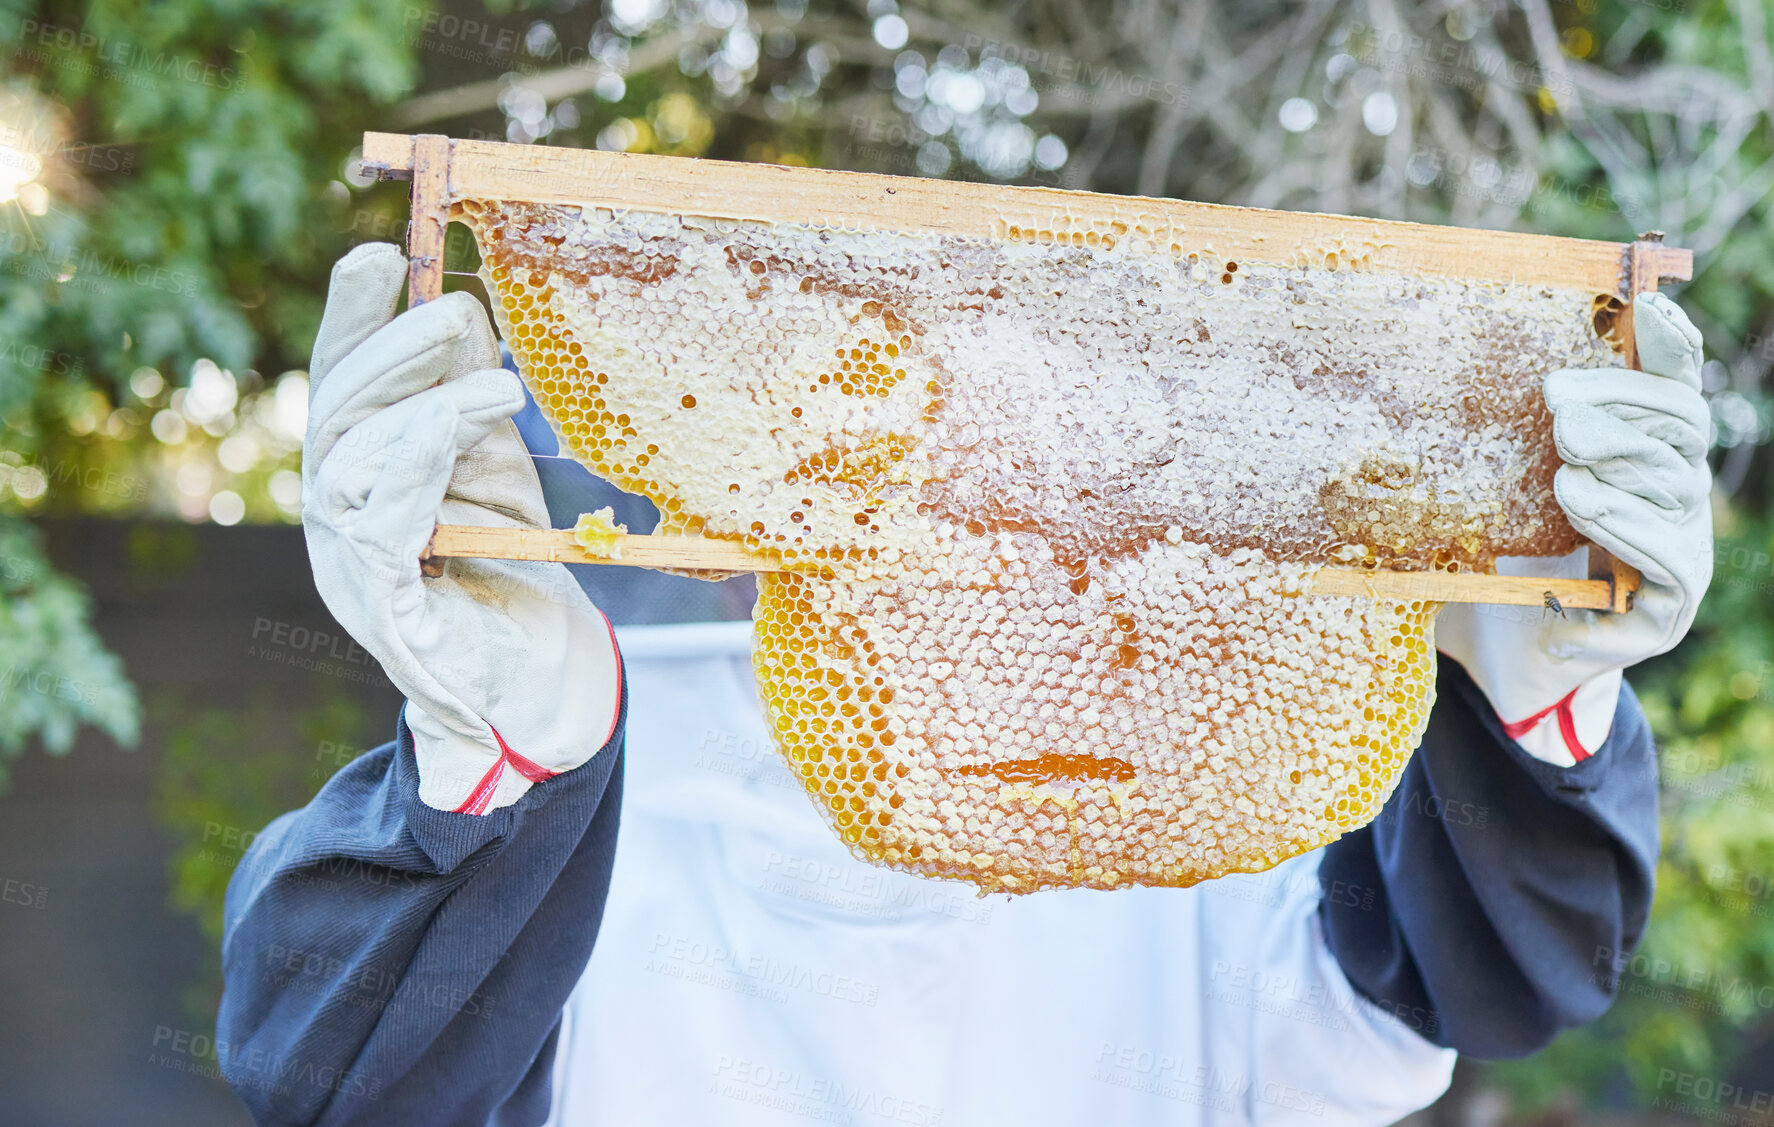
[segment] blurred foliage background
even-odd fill
[[[358,241],[404,239],[405,190],[364,178],[354,153],[366,128],[1144,194],[1626,240],[1654,228],[1697,254],[1697,275],[1678,297],[1707,337],[1706,389],[1716,422],[1719,540],[1714,590],[1686,644],[1633,674],[1664,745],[1665,852],[1653,925],[1613,1012],[1530,1061],[1469,1073],[1461,1089],[1520,1112],[1656,1105],[1674,1098],[1670,1074],[1754,1080],[1774,1041],[1774,834],[1774,514],[1767,470],[1774,332],[1774,61],[1771,0],[1432,0],[1260,0],[1228,6],[1204,0],[640,0],[381,4],[366,0],[97,0],[86,3],[0,1],[0,770],[34,736],[53,754],[82,722],[131,741],[138,709],[124,673],[93,638],[80,590],[44,564],[29,520],[42,514],[125,514],[224,524],[297,519],[306,358],[332,260]],[[162,808],[187,843],[204,823],[256,824],[313,781],[267,776],[235,795],[193,750],[238,730],[240,717],[201,715],[176,734]],[[210,919],[220,894],[188,867],[175,875],[177,904]]]

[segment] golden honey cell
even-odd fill
[[[1274,865],[1374,818],[1421,736],[1433,698],[1435,603],[1299,596],[1315,567],[1330,563],[1482,570],[1498,555],[1562,555],[1580,544],[1550,493],[1557,462],[1538,381],[1551,368],[1613,363],[1585,292],[1372,273],[1350,248],[1293,248],[1280,264],[1224,261],[1177,229],[1147,223],[1004,225],[1005,238],[974,239],[477,200],[461,209],[483,248],[483,278],[522,375],[568,452],[595,473],[658,504],[664,531],[729,539],[777,553],[790,569],[760,577],[753,658],[767,723],[812,800],[857,856],[915,873],[970,880],[986,891],[1183,884]]]

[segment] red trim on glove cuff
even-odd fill
[[[478,815],[486,814],[498,784],[508,764],[533,783],[540,783],[559,774],[539,765],[514,751],[493,727],[489,725],[501,752],[499,760],[486,772],[466,799],[451,812]],[[604,617],[611,641],[612,651],[616,656],[617,684],[617,710],[612,716],[609,730],[597,746],[606,746],[615,733],[617,720],[620,716],[623,687],[623,670],[621,657],[613,626],[600,609],[599,614]]]
[[[508,763],[532,783],[538,783],[555,776],[557,772],[546,769],[515,752],[503,739],[498,732],[489,725],[501,752],[499,760],[486,772],[466,800],[452,812],[479,815],[486,813],[498,784]]]
[[[1512,739],[1518,740],[1535,727],[1550,714],[1556,713],[1558,726],[1566,747],[1577,763],[1590,757],[1591,753],[1582,746],[1577,736],[1572,708],[1572,702],[1578,690],[1574,689],[1570,693],[1554,704],[1520,721],[1503,723],[1504,732]]]

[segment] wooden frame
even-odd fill
[[[381,179],[412,181],[408,242],[411,303],[418,304],[442,294],[444,233],[460,202],[469,198],[561,202],[656,210],[668,199],[674,211],[715,218],[1000,238],[1030,237],[1084,221],[1093,231],[1179,229],[1231,259],[1286,266],[1309,254],[1341,254],[1354,269],[1497,282],[1554,284],[1619,299],[1615,325],[1630,366],[1638,366],[1631,335],[1632,296],[1692,276],[1692,252],[1663,246],[1657,231],[1628,244],[1049,189],[996,186],[834,171],[371,132],[364,135],[363,167]],[[1501,576],[1326,567],[1319,570],[1308,594],[1493,603],[1625,611],[1639,582],[1638,572],[1591,546],[1590,579],[1521,579]],[[428,571],[443,557],[465,556],[748,572],[778,570],[779,562],[729,541],[686,537],[623,536],[615,557],[587,554],[565,532],[440,526],[426,552]]]

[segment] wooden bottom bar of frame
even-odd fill
[[[766,572],[783,570],[782,563],[771,555],[751,552],[741,542],[674,535],[620,535],[613,537],[615,548],[610,554],[596,554],[575,541],[570,530],[543,530],[450,525],[438,525],[421,559],[468,557],[587,564],[639,566],[644,568],[741,572]]]
[[[1553,599],[1562,609],[1624,610],[1629,603],[1629,593],[1622,591],[1617,599],[1615,582],[1610,579],[1562,579],[1437,572],[1410,572],[1326,566],[1318,571],[1303,594],[1318,596],[1339,596],[1544,607],[1551,609]]]
[[[779,558],[754,552],[734,541],[671,535],[621,535],[610,554],[595,554],[574,541],[570,531],[439,525],[422,557],[430,574],[437,573],[442,558],[486,558],[675,569],[758,573],[785,570]],[[1630,591],[1638,586],[1636,572],[1617,563],[1602,577],[1583,580],[1325,567],[1316,572],[1303,595],[1401,599],[1547,607],[1549,596],[1563,608],[1624,611],[1630,604]],[[1592,574],[1608,569],[1592,566]]]

